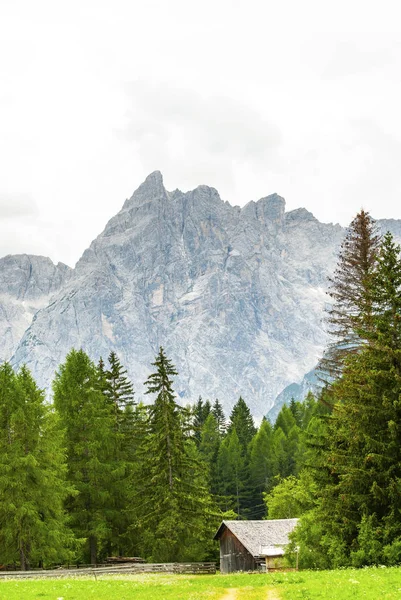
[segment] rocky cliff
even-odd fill
[[[9,255],[0,259],[0,361],[9,360],[14,352],[24,333],[31,323],[36,311],[48,305],[50,297],[66,282],[72,270],[67,266],[61,263],[54,265],[50,259],[40,256],[31,256],[25,255]]]
[[[16,348],[12,361],[17,366],[27,362],[42,386],[48,387],[55,370],[71,347],[83,347],[95,360],[115,349],[128,370],[140,398],[143,384],[159,346],[163,345],[180,373],[174,386],[183,403],[195,401],[199,395],[209,399],[220,398],[228,411],[241,393],[257,417],[267,413],[277,395],[286,385],[298,380],[317,363],[326,341],[322,320],[327,275],[332,271],[343,230],[339,225],[322,224],[303,208],[285,213],[285,200],[275,194],[248,204],[241,209],[221,200],[216,189],[201,186],[190,192],[166,191],[159,171],[150,175],[91,245],[48,304],[38,312]]]

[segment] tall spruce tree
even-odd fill
[[[0,365],[0,563],[19,563],[22,570],[42,564],[58,563],[71,558],[74,541],[72,533],[68,528],[63,504],[67,494],[73,493],[72,488],[65,483],[66,468],[64,451],[56,417],[52,408],[45,403],[44,393],[38,388],[27,368],[23,367],[16,376],[10,365],[6,364]]]
[[[104,393],[114,407],[116,414],[123,414],[123,412],[126,407],[134,405],[134,393],[133,386],[127,375],[127,371],[121,363],[116,353],[113,350],[108,356],[109,368],[104,373]]]
[[[256,432],[256,428],[249,408],[241,396],[234,406],[230,415],[230,422],[228,430],[229,434],[234,429],[235,429],[240,443],[242,447],[244,456],[247,455],[248,446]]]
[[[260,427],[251,442],[249,449],[249,480],[252,493],[252,505],[249,514],[249,518],[254,519],[260,519],[264,517],[265,513],[265,505],[263,499],[263,493],[271,486],[271,482],[274,475],[273,450],[273,430],[269,421],[263,419]]]
[[[202,429],[212,409],[211,404],[209,400],[204,401],[200,396],[197,402],[193,408],[193,421],[194,435],[194,439],[198,446],[199,446],[201,439],[201,435]]]
[[[327,314],[327,320],[333,340],[327,349],[319,365],[322,378],[327,381],[340,376],[345,359],[350,353],[354,353],[366,340],[367,331],[371,328],[372,303],[371,292],[372,278],[377,259],[377,255],[380,245],[380,237],[376,223],[366,211],[361,210],[352,221],[348,229],[340,250],[337,266],[333,276],[329,281],[329,292],[332,302]]]
[[[280,427],[286,436],[288,436],[293,427],[297,425],[293,412],[290,407],[284,405],[281,409],[277,417],[274,427],[276,430]]]
[[[220,488],[220,474],[218,468],[218,454],[221,442],[221,438],[217,421],[213,413],[210,413],[207,418],[201,430],[201,437],[199,447],[199,453],[201,458],[207,466],[209,478],[209,489],[214,497],[218,496]]]
[[[110,480],[113,491],[107,513],[109,522],[110,534],[107,545],[107,551],[109,555],[114,553],[121,555],[124,545],[125,533],[130,524],[130,518],[127,508],[132,491],[132,471],[135,458],[135,448],[138,443],[138,425],[137,412],[135,406],[133,384],[129,379],[126,371],[115,352],[110,352],[108,359],[109,366],[107,370],[101,358],[98,365],[98,378],[99,386],[112,415],[114,432],[113,438],[114,446],[110,448],[110,454],[109,461],[113,468],[110,474]]]
[[[140,503],[138,515],[142,532],[143,552],[154,560],[165,562],[201,558],[202,544],[206,543],[210,521],[213,517],[210,495],[207,489],[204,468],[198,457],[196,447],[190,436],[191,428],[190,412],[176,404],[172,378],[178,373],[161,347],[153,365],[156,369],[144,384],[148,387],[146,393],[156,395],[155,401],[148,409],[148,432],[144,439],[139,458],[136,478],[138,489],[136,498]]]
[[[318,504],[311,517],[304,519],[298,535],[300,544],[307,547],[306,555],[314,555],[321,566],[362,565],[382,563],[398,563],[401,559],[401,523],[399,517],[401,510],[401,434],[399,424],[401,420],[401,265],[398,248],[394,243],[390,234],[384,237],[378,257],[377,266],[371,281],[369,316],[369,328],[363,332],[368,341],[359,352],[347,357],[342,375],[332,386],[334,410],[326,425],[326,447],[321,449],[321,464],[327,467],[318,471],[317,481],[321,489]],[[321,525],[316,532],[317,521]]]
[[[239,440],[235,427],[233,427],[223,440],[219,448],[217,465],[220,478],[219,502],[220,508],[223,512],[234,511],[238,517],[245,517],[243,509],[245,486],[245,460],[243,452],[243,448]]]
[[[219,430],[220,436],[222,437],[225,435],[227,427],[225,414],[222,405],[217,398],[214,403],[212,408],[212,412],[217,422]]]
[[[107,544],[111,534],[110,524],[114,509],[115,478],[114,473],[116,467],[114,457],[116,443],[115,418],[112,408],[99,388],[99,371],[83,350],[72,349],[68,355],[64,364],[60,366],[53,383],[54,401],[64,431],[68,463],[67,480],[79,491],[78,495],[71,495],[66,504],[73,529],[77,536],[86,540],[86,545],[83,557],[86,562],[90,560],[91,564],[96,564],[100,553]]]
[[[252,491],[249,480],[249,446],[252,439],[256,432],[256,428],[249,408],[241,396],[234,406],[230,415],[230,423],[228,429],[228,434],[232,433],[235,429],[240,444],[242,457],[243,466],[240,475],[240,485],[241,495],[240,510],[243,517],[248,517],[249,513],[253,507],[254,501],[252,497]]]

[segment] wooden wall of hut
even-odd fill
[[[220,573],[229,573],[239,571],[252,571],[257,569],[258,565],[254,558],[231,532],[227,528],[222,534],[220,540]]]

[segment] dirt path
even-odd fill
[[[221,597],[221,600],[236,600],[237,596],[238,589],[234,588],[229,588],[225,590],[225,595]]]
[[[280,600],[280,596],[277,590],[275,589],[271,589],[267,591],[267,593],[266,600]]]

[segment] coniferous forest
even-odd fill
[[[7,362],[0,367],[0,563],[27,568],[65,563],[100,563],[108,556],[140,556],[151,562],[197,561],[218,558],[212,537],[222,519],[301,518],[290,544],[299,550],[300,566],[324,568],[352,565],[399,564],[401,555],[401,255],[390,234],[381,237],[368,213],[361,211],[351,223],[339,254],[338,265],[329,284],[330,304],[327,313],[327,324],[332,340],[318,367],[323,389],[316,398],[311,392],[304,401],[283,406],[274,425],[265,418],[257,428],[245,400],[240,396],[227,416],[218,399],[200,399],[192,406],[179,406],[174,391],[175,367],[161,347],[146,383],[146,401],[138,398],[116,353],[95,364],[83,350],[72,349],[55,375],[51,405],[25,366],[16,373]]]
[[[246,402],[240,397],[227,418],[219,401],[200,400],[193,406],[181,407],[175,399],[173,386],[175,369],[161,347],[146,385],[152,403],[138,403],[125,370],[114,353],[95,365],[83,350],[72,350],[58,370],[53,385],[53,403],[49,404],[25,366],[16,374],[7,362],[0,367],[1,435],[0,520],[0,562],[27,568],[68,562],[100,563],[108,556],[141,556],[153,562],[216,559],[216,549],[213,536],[222,518],[260,519],[266,516],[265,494],[285,478],[299,475],[305,442],[303,433],[314,414],[322,410],[311,394],[304,404],[292,402],[290,407],[284,406],[274,427],[266,419],[256,428]]]

